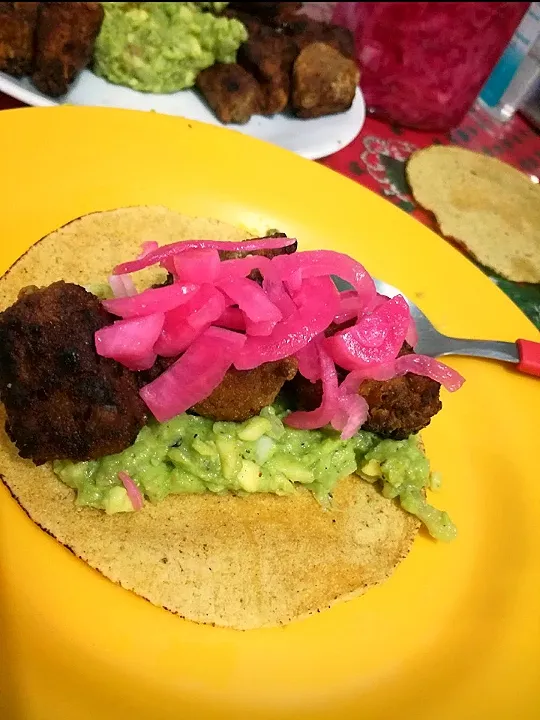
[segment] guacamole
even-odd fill
[[[237,48],[247,39],[247,32],[243,24],[236,20],[217,16],[202,10],[209,9],[221,10],[224,3],[152,2],[132,3],[108,2],[103,4],[105,14],[101,30],[95,44],[93,69],[99,75],[113,83],[126,86],[139,91],[155,93],[169,93],[193,86],[198,73],[216,62],[231,63],[235,61]]]
[[[243,423],[217,422],[196,415],[184,414],[162,424],[153,421],[141,430],[135,444],[121,453],[88,462],[55,461],[54,470],[61,480],[77,492],[77,505],[102,509],[109,513],[134,510],[118,475],[120,471],[127,472],[146,499],[154,503],[162,501],[170,494],[211,492],[218,493],[231,492],[243,495],[259,492],[289,495],[295,492],[295,486],[302,485],[310,490],[322,505],[331,503],[332,491],[339,479],[356,472],[369,482],[382,482],[382,493],[389,498],[398,498],[403,508],[420,518],[434,537],[449,541],[456,533],[448,515],[426,504],[424,491],[431,479],[429,463],[413,436],[404,441],[381,440],[376,434],[360,431],[350,440],[342,441],[337,433],[329,429],[304,431],[287,427],[282,423],[283,411],[278,407],[267,407],[257,416]]]

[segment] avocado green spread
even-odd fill
[[[166,2],[104,2],[103,6],[105,13],[103,23],[94,48],[94,72],[113,83],[126,86],[139,91],[155,93],[169,93],[193,86],[199,72],[217,62],[230,63],[235,62],[237,49],[247,38],[246,28],[239,20],[220,17],[204,10],[221,11],[228,3]]]
[[[398,498],[403,508],[421,519],[431,534],[438,539],[449,540],[455,536],[455,528],[447,515],[426,503],[423,489],[433,486],[438,479],[430,474],[429,462],[419,447],[415,436],[403,441],[383,440],[373,433],[361,431],[345,442],[331,429],[305,431],[286,427],[282,421],[283,413],[278,406],[263,409],[259,415],[243,423],[217,422],[191,414],[183,414],[165,423],[152,422],[141,430],[135,444],[121,453],[88,462],[55,461],[54,470],[61,480],[77,492],[77,505],[102,509],[109,513],[134,510],[118,474],[121,470],[131,477],[144,497],[155,504],[171,494],[212,492],[217,493],[231,492],[243,495],[258,492],[267,492],[283,495],[293,494],[297,484],[307,487],[324,506],[330,503],[333,489],[338,480],[355,472],[366,480],[382,483],[382,493],[389,498]]]

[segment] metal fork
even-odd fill
[[[419,354],[435,357],[450,355],[473,356],[499,360],[510,363],[516,364],[518,370],[522,372],[540,377],[540,343],[521,339],[514,343],[508,342],[465,339],[448,337],[437,330],[419,307],[415,304],[396,288],[380,280],[375,280],[378,293],[391,298],[400,294],[408,304],[417,329],[418,341],[414,350]]]

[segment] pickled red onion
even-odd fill
[[[232,330],[245,331],[246,325],[245,317],[239,308],[227,307],[223,312],[219,318],[215,321],[214,325]]]
[[[120,274],[137,271],[158,263],[162,263],[177,254],[190,249],[201,249],[210,248],[223,251],[250,253],[257,250],[274,249],[280,249],[296,243],[296,238],[259,238],[239,242],[203,240],[181,241],[158,248],[141,258],[121,264],[114,268],[113,274]]]
[[[159,422],[164,422],[184,412],[199,402],[207,398],[220,383],[246,341],[244,335],[226,329],[211,327],[196,339],[181,357],[154,381],[143,387],[140,391],[141,397]]]
[[[313,338],[323,332],[331,322],[336,313],[339,303],[338,291],[330,278],[319,277],[306,280],[302,284],[305,298],[304,302],[287,317],[282,320],[268,337],[248,337],[245,345],[235,362],[235,367],[240,370],[252,369],[266,362],[278,360],[293,355]]]
[[[156,354],[153,348],[163,328],[165,317],[164,313],[156,313],[148,316],[117,321],[112,324],[102,328],[95,333],[95,343],[97,354],[103,357],[114,359],[134,371],[146,370],[152,367],[156,359]]]
[[[257,269],[262,270],[270,264],[270,259],[260,255],[253,255],[243,258],[225,260],[220,263],[219,275],[219,279],[222,280],[244,277],[250,274],[252,270]]]
[[[267,337],[272,333],[278,322],[272,321],[261,321],[255,322],[246,317],[245,324],[245,331],[248,336]]]
[[[369,407],[366,400],[360,395],[356,394],[341,392],[341,387],[338,393],[338,409],[331,422],[333,428],[341,432],[341,440],[347,440],[354,436],[366,421],[369,413]]]
[[[137,511],[143,507],[143,495],[134,481],[125,471],[118,472],[118,477],[122,482],[130,500],[134,510]]]
[[[122,275],[113,275],[109,276],[108,281],[115,298],[132,296],[137,294],[137,290],[133,281],[130,275],[126,274]]]
[[[199,285],[175,283],[174,284],[158,288],[150,288],[134,296],[117,298],[101,301],[106,310],[115,315],[125,318],[129,318],[149,315],[158,312],[167,312],[187,302],[199,288]]]
[[[320,379],[320,373],[321,371],[319,359],[319,354],[314,339],[297,351],[296,356],[298,363],[298,370],[301,375],[313,383]]]
[[[271,322],[276,323],[282,319],[282,313],[269,299],[267,295],[261,287],[255,282],[246,278],[238,278],[218,281],[217,285],[245,314],[248,319],[256,323],[263,322]]]
[[[338,312],[332,321],[337,325],[340,325],[357,317],[363,310],[361,302],[356,291],[352,290],[353,291],[345,291],[340,293],[340,306]]]
[[[319,341],[316,345],[320,367],[320,376],[322,383],[322,398],[321,405],[317,409],[310,411],[297,411],[292,413],[285,418],[283,422],[287,425],[301,429],[315,429],[323,427],[330,423],[339,408],[338,387],[338,379],[335,365],[331,358]]]
[[[395,362],[395,370],[396,374],[400,374],[411,373],[428,377],[442,385],[448,392],[453,392],[459,389],[463,384],[465,380],[457,371],[433,358],[423,355],[410,354],[399,357]]]
[[[374,282],[359,262],[333,251],[309,251],[292,255],[279,255],[271,259],[256,255],[220,261],[219,250],[250,252],[267,248],[286,247],[296,241],[283,237],[246,242],[186,241],[159,248],[154,242],[143,257],[117,267],[110,284],[125,296],[102,302],[106,309],[126,319],[110,326],[111,337],[103,331],[96,332],[96,344],[131,369],[146,369],[157,355],[172,358],[184,353],[165,373],[141,390],[141,395],[158,420],[175,416],[207,397],[221,381],[231,364],[240,370],[248,370],[269,362],[296,355],[300,373],[312,382],[321,380],[323,388],[321,406],[314,411],[292,413],[285,421],[293,427],[317,428],[330,423],[346,440],[360,428],[368,416],[368,404],[357,392],[365,379],[385,380],[410,372],[430,377],[453,391],[464,382],[459,374],[434,359],[416,355],[397,356],[405,339],[414,346],[415,327],[405,300],[400,295],[390,299],[376,294]],[[159,263],[173,273],[173,284],[128,297],[124,274]],[[324,334],[332,322],[340,324],[352,321],[356,323],[326,339]],[[354,286],[354,290],[338,293],[332,278],[337,276]],[[257,268],[263,276],[262,285],[246,277]],[[339,386],[336,365],[350,371]]]
[[[376,291],[374,282],[363,266],[352,258],[344,254],[328,250],[316,250],[297,253],[288,255],[284,254],[273,258],[272,263],[273,268],[283,281],[292,280],[293,285],[298,283],[298,278],[304,279],[323,276],[336,276],[351,284],[358,294],[362,303],[367,303],[375,297]]]
[[[199,289],[197,293],[184,304],[166,313],[162,332],[155,345],[154,349],[157,354],[166,357],[175,357],[188,348],[191,343],[205,330],[222,315],[225,308],[225,300],[222,294],[210,284],[206,284]]]
[[[387,300],[371,313],[362,317],[356,325],[338,332],[326,340],[326,346],[336,364],[348,370],[353,370],[364,367],[388,362],[395,359],[404,342],[410,320],[410,312],[407,304],[403,297],[398,295],[391,299]]]
[[[187,321],[190,326],[195,329],[200,329],[207,326],[217,320],[222,314],[227,304],[225,298],[221,292],[210,284],[203,284],[193,300],[187,303],[188,314]]]
[[[176,277],[180,282],[189,283],[194,283],[200,285],[214,282],[220,270],[220,260],[218,251],[210,248],[202,249],[194,249],[183,252],[181,255],[174,256],[173,261]]]

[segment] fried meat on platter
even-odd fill
[[[100,2],[48,2],[41,4],[37,27],[34,66],[32,81],[36,87],[44,93],[54,97],[65,94],[78,73],[88,65],[92,57],[94,44],[101,27],[104,11]]]
[[[360,74],[355,62],[345,57],[332,47],[323,43],[313,43],[305,47],[298,56],[294,64],[292,87],[292,108],[296,115],[303,118],[315,118],[345,111],[351,107],[359,80]]]
[[[32,68],[34,40],[34,36],[38,17],[38,2],[0,2],[0,71],[19,77],[30,73]]]

